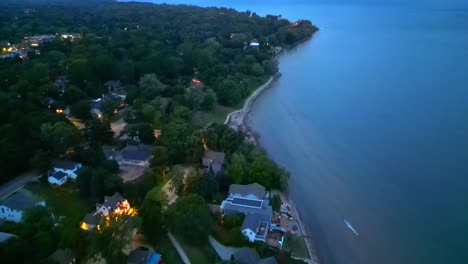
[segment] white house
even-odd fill
[[[61,171],[55,171],[49,175],[48,180],[49,183],[59,185],[59,186],[62,185],[67,182],[68,178],[68,174],[65,173]]]
[[[69,161],[59,161],[57,162],[56,162],[53,168],[53,171],[56,172],[62,172],[68,175],[68,177],[72,178],[72,179],[76,180],[77,175],[77,171],[82,167],[82,164],[80,163]]]
[[[23,213],[25,209],[29,207],[38,205],[45,206],[45,201],[35,198],[25,193],[17,192],[1,201],[0,202],[0,219],[10,221],[17,222],[21,222]]]

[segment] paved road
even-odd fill
[[[180,245],[178,241],[175,238],[170,232],[168,232],[168,236],[171,242],[178,252],[182,260],[185,264],[191,264],[191,263],[188,257],[183,249]]]
[[[209,236],[209,241],[211,245],[212,245],[219,257],[223,260],[231,260],[231,257],[234,253],[235,252],[240,249],[240,248],[224,246],[211,236]]]
[[[40,176],[38,176],[37,172],[33,171],[28,171],[30,172],[25,173],[18,177],[13,179],[10,181],[0,186],[0,199],[4,199],[5,198],[16,191],[17,191],[23,188],[27,183],[39,180]]]

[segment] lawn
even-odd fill
[[[199,111],[194,114],[193,120],[194,124],[202,126],[206,126],[212,122],[214,122],[218,124],[222,124],[224,123],[226,118],[229,113],[236,110],[232,108],[219,105],[217,105],[214,111],[210,112],[203,111]]]
[[[287,249],[291,250],[292,257],[293,256],[303,258],[310,258],[307,247],[305,243],[304,238],[298,236],[288,235],[285,238],[284,248]]]
[[[192,264],[200,264],[215,263],[220,260],[216,253],[209,242],[206,243],[208,244],[202,245],[194,245],[178,237],[176,237],[177,241],[178,241],[190,260]]]
[[[58,215],[68,217],[75,219],[82,218],[93,209],[93,208],[81,200],[80,200],[76,191],[70,188],[63,188],[56,186],[39,183],[33,183],[35,184],[30,184],[25,188],[38,196],[45,200],[47,207],[52,209],[52,211]]]

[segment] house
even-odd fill
[[[65,173],[61,171],[56,171],[54,172],[48,176],[48,181],[49,183],[59,185],[59,186],[62,185],[67,182],[68,178],[68,174]]]
[[[272,256],[267,258],[261,259],[257,252],[252,248],[247,247],[243,247],[232,254],[232,259],[242,263],[245,264],[277,264],[277,263],[276,259]]]
[[[39,205],[42,206],[46,206],[45,201],[36,198],[26,193],[21,192],[17,192],[1,201],[0,202],[0,219],[10,221],[17,222],[21,222],[23,213],[26,208]]]
[[[163,264],[162,260],[161,255],[156,253],[149,249],[144,247],[140,247],[130,252],[127,261],[128,264]]]
[[[108,160],[114,160],[120,165],[132,165],[141,166],[145,167],[149,165],[149,162],[152,157],[153,147],[148,145],[141,144],[137,145],[129,145],[119,151],[109,146],[103,146],[103,151],[105,155]]]
[[[228,198],[222,202],[220,207],[223,211],[224,215],[235,214],[244,214],[245,216],[241,229],[242,234],[251,242],[257,241],[261,241],[265,242],[271,225],[271,220],[273,215],[272,208],[269,204],[268,195],[264,187],[258,184],[254,183],[255,184],[243,185],[232,184],[229,189],[230,190]]]
[[[90,111],[93,116],[99,119],[101,119],[103,115],[101,110],[99,108],[93,107]]]
[[[126,93],[120,81],[121,80],[110,80],[105,83],[104,84],[104,85],[107,89],[108,92],[112,97],[115,101],[121,101],[121,102],[125,101],[126,97]]]
[[[77,171],[81,168],[82,168],[82,164],[76,162],[63,160],[62,161],[58,161],[54,164],[53,169],[55,171],[60,171],[65,173],[70,177],[75,180],[76,180],[77,175]]]
[[[104,203],[101,204],[97,203],[94,211],[89,214],[88,213],[80,224],[80,229],[87,230],[100,229],[100,225],[104,218],[113,215],[119,215],[123,214],[130,215],[134,215],[136,214],[135,210],[131,207],[129,202],[120,193],[116,192],[111,196],[104,196]]]
[[[110,80],[104,83],[104,85],[108,90],[109,92],[121,89],[122,87],[120,81],[121,80]]]
[[[204,168],[204,169],[209,171],[211,169],[215,175],[222,171],[225,158],[225,153],[223,152],[207,151],[206,150],[202,159],[202,164]]]

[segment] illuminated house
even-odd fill
[[[95,229],[100,230],[100,224],[104,221],[105,217],[112,215],[121,215],[123,214],[132,216],[136,214],[135,210],[130,206],[130,204],[120,193],[116,192],[111,196],[104,196],[104,203],[100,204],[96,204],[96,209],[91,213],[86,215],[84,219],[80,224],[80,228],[84,230],[91,230]]]

